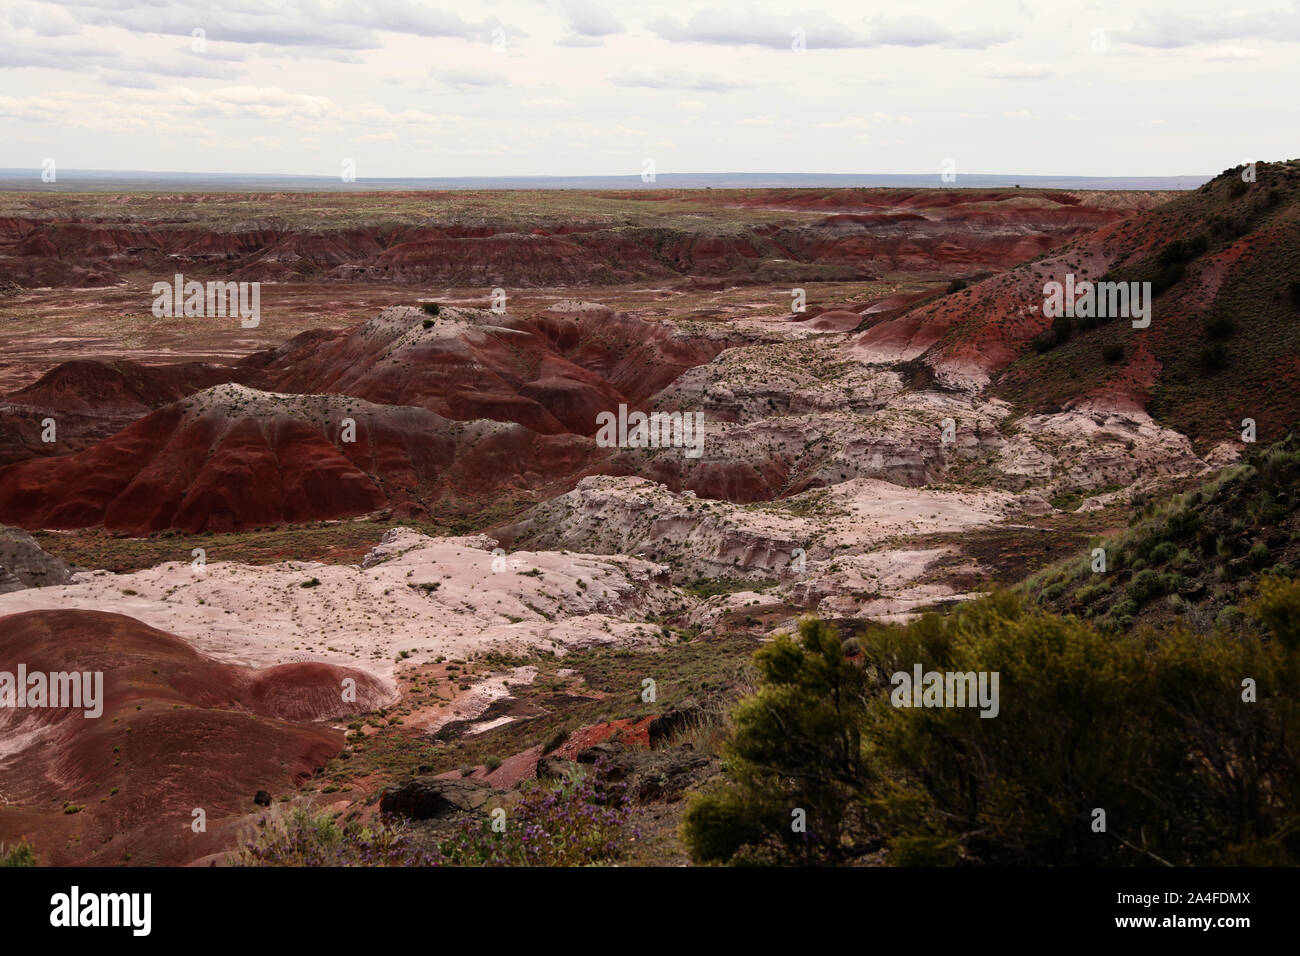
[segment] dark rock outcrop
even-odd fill
[[[422,776],[385,788],[380,797],[381,812],[396,814],[419,820],[442,817],[461,812],[468,812],[481,809],[496,792],[489,786],[474,779],[445,779],[429,776]]]

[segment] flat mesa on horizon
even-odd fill
[[[909,174],[852,173],[832,174],[806,173],[660,173],[649,183],[636,175],[398,177],[360,178],[346,183],[337,176],[266,174],[195,173],[168,171],[94,170],[59,169],[57,183],[43,182],[41,169],[0,168],[0,189],[56,191],[143,191],[166,188],[196,191],[219,190],[357,191],[486,190],[532,189],[565,190],[811,188],[1023,188],[1114,190],[1185,190],[1197,188],[1211,179],[1211,175],[1121,176],[986,174],[959,174],[951,181],[944,181],[938,172]]]

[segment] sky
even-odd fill
[[[996,173],[1109,176],[1212,174],[1246,161],[1300,156],[1300,5],[1296,2],[932,0],[926,4],[657,1],[507,0],[455,4],[441,0],[90,0],[64,3],[0,0],[0,167],[139,170],[377,177],[635,175],[644,173]]]

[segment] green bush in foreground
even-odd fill
[[[738,705],[726,756],[730,783],[694,798],[683,819],[682,836],[696,862],[831,864],[877,852],[894,864],[1096,865],[1293,864],[1300,861],[1300,713],[1297,703],[1300,583],[1266,581],[1243,626],[1225,626],[1207,636],[1180,630],[1105,636],[1086,621],[1027,609],[1011,595],[994,595],[943,616],[927,615],[906,626],[875,627],[844,652],[830,627],[810,619],[801,625],[799,643],[784,637],[756,654],[760,682],[755,695]],[[987,719],[974,707],[893,707],[890,676],[919,664],[928,672],[999,672],[999,712]],[[794,810],[806,812],[806,834],[791,830]],[[1094,830],[1096,809],[1105,810],[1105,832]],[[1243,701],[1246,678],[1254,681],[1254,702]]]
[[[761,683],[755,695],[741,702],[733,714],[735,731],[724,752],[726,770],[736,786],[702,795],[689,809],[684,823],[686,841],[698,859],[746,862],[837,862],[856,851],[852,838],[866,823],[859,818],[867,791],[868,775],[861,737],[867,714],[866,671],[846,656],[835,628],[808,618],[800,624],[799,643],[782,634],[754,655]],[[793,827],[796,811],[805,813],[807,825],[801,833]]]

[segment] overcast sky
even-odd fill
[[[650,158],[659,172],[929,173],[951,158],[958,173],[1165,175],[1213,173],[1246,160],[1300,156],[1300,10],[1295,2],[931,0],[927,3],[710,3],[699,0],[595,3],[590,0],[504,0],[474,3],[413,0],[92,0],[63,3],[0,0],[0,167],[38,167],[49,156],[62,168],[339,175],[345,158],[354,161],[356,177],[503,175],[637,175]]]

